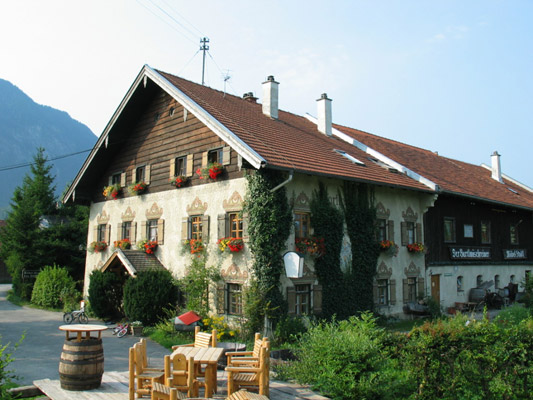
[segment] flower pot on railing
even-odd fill
[[[205,248],[205,247],[204,243],[200,240],[196,239],[188,239],[190,240],[185,240],[183,243],[182,249],[183,253],[198,254],[204,252]]]
[[[295,238],[295,248],[297,252],[302,254],[305,256],[310,256],[313,258],[319,258],[325,253],[325,249],[324,238],[310,237],[312,238]]]
[[[391,240],[383,240],[379,242],[379,248],[381,253],[389,257],[396,256],[398,252],[398,246]]]
[[[136,182],[128,187],[129,192],[133,195],[139,195],[143,194],[146,190],[148,186],[145,182]]]
[[[226,237],[227,238],[222,238],[217,241],[218,248],[221,253],[236,253],[240,252],[243,248],[244,246],[244,242],[242,238],[238,238]]]
[[[127,250],[131,248],[131,243],[129,239],[120,239],[122,240],[114,241],[114,249],[119,248],[123,250]]]
[[[407,249],[410,253],[415,254],[421,254],[425,253],[425,248],[423,244],[421,243],[413,243],[407,245]]]
[[[106,250],[108,245],[107,244],[105,241],[94,241],[89,245],[88,250],[89,252],[94,253],[98,253],[103,251]]]
[[[137,246],[139,250],[143,251],[148,254],[153,254],[157,248],[158,244],[157,241],[143,240],[139,242]]]
[[[206,179],[217,180],[224,170],[224,166],[217,162],[215,162],[207,165],[207,167],[202,168],[198,168],[196,172],[198,176],[199,174],[200,179]]]
[[[188,177],[181,175],[171,179],[170,184],[176,187],[176,188],[180,188],[184,186],[188,183],[189,179]]]
[[[116,200],[118,197],[122,189],[119,183],[115,184],[104,187],[103,194],[103,196],[107,198],[107,199],[111,199]]]

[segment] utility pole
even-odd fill
[[[209,39],[207,37],[203,37],[200,41],[200,50],[203,51],[203,57],[202,76],[202,85],[204,85],[205,62],[205,59],[206,51],[210,50],[209,49],[209,45],[206,43],[209,43]]]

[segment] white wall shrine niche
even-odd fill
[[[206,202],[202,203],[199,197],[196,197],[193,202],[189,205],[187,205],[186,210],[189,216],[190,215],[201,215],[205,213],[208,207],[208,203]]]
[[[151,207],[150,209],[147,209],[145,214],[147,219],[160,219],[163,213],[163,208],[161,208],[154,202]]]

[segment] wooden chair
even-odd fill
[[[129,349],[129,399],[134,400],[135,394],[139,398],[145,395],[150,395],[154,383],[163,383],[164,377],[164,371],[152,371],[144,369],[142,363],[142,349],[139,343],[136,343],[133,347]]]
[[[242,387],[257,387],[260,395],[264,395],[268,397],[269,393],[270,352],[268,338],[261,347],[259,354],[259,364],[256,366],[249,365],[231,366],[225,367],[228,374],[227,380],[228,384],[228,395],[232,395],[234,392]]]
[[[151,400],[183,400],[187,399],[187,395],[178,391],[176,388],[171,388],[158,382],[154,382],[151,394]]]
[[[226,353],[227,359],[227,365],[231,365],[235,366],[242,365],[248,365],[257,366],[259,362],[259,353],[261,348],[264,344],[268,342],[268,338],[261,339],[260,333],[256,333],[254,340],[254,346],[252,351],[242,351],[228,352]]]
[[[198,391],[200,383],[195,376],[194,359],[192,356],[187,360],[184,354],[176,354],[171,361],[169,354],[164,357],[164,365],[165,385],[169,387],[177,389],[177,390],[187,392],[187,397],[198,397]]]
[[[226,398],[226,400],[270,400],[267,396],[249,392],[246,390],[242,389],[236,392],[235,392]]]
[[[195,327],[194,343],[172,346],[172,350],[176,350],[176,348],[184,346],[189,347],[198,347],[202,348],[213,347],[217,347],[217,330],[213,329],[211,334],[205,332],[201,332],[199,326]]]
[[[141,360],[143,368],[145,371],[149,371],[164,372],[164,367],[162,366],[149,365],[149,363],[147,353],[147,340],[143,338],[138,343],[141,349]]]

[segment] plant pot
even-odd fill
[[[131,328],[133,337],[134,336],[142,336],[143,330],[143,326],[132,326]]]

